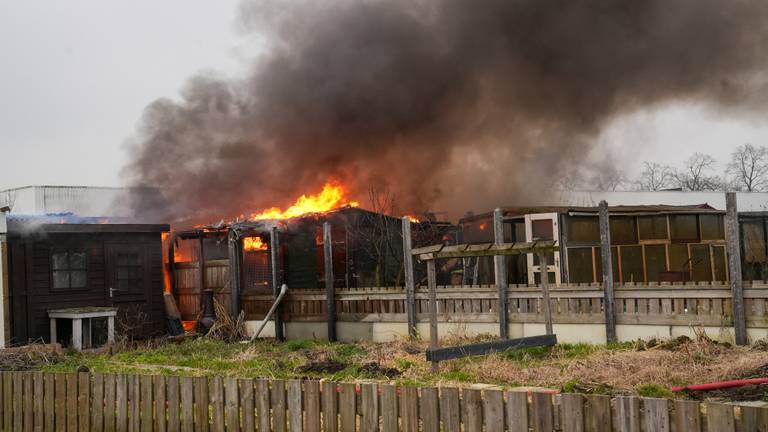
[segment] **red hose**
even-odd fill
[[[697,384],[685,386],[678,386],[670,388],[672,392],[679,392],[687,390],[694,391],[703,391],[727,388],[738,387],[751,384],[764,384],[768,383],[768,378],[754,378],[750,379],[734,380],[701,384]]]

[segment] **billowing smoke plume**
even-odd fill
[[[470,209],[484,210],[500,204],[531,202],[559,169],[582,163],[600,132],[618,116],[672,101],[693,101],[729,109],[761,110],[768,60],[768,2],[729,0],[542,0],[344,1],[247,2],[240,6],[240,27],[266,45],[244,79],[229,80],[207,75],[193,76],[184,88],[181,102],[159,99],[146,109],[126,173],[132,185],[160,188],[161,199],[139,201],[143,213],[154,211],[170,219],[186,216],[208,220],[290,202],[300,193],[317,191],[329,177],[344,182],[364,207],[368,188],[393,192],[399,211],[448,210],[457,213]]]

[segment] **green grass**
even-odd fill
[[[645,397],[662,398],[672,398],[673,394],[670,389],[664,386],[657,384],[650,383],[637,386],[635,389],[639,396]]]

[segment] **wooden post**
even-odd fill
[[[508,339],[508,276],[505,256],[494,256],[494,268],[495,282],[498,293],[499,334],[502,339]],[[494,243],[499,245],[504,243],[503,214],[501,208],[496,208],[493,213]]]
[[[732,298],[733,318],[735,337],[735,341],[737,345],[746,345],[748,342],[747,337],[745,317],[745,311],[741,262],[740,238],[738,221],[737,202],[736,194],[733,191],[726,193],[726,234],[730,283]]]
[[[324,263],[327,310],[327,332],[329,341],[336,341],[335,302],[334,275],[333,272],[333,252],[332,243],[331,226],[329,222],[323,222],[323,229]]]
[[[550,298],[548,274],[548,261],[547,252],[538,252],[540,268],[542,295],[542,307],[545,320],[546,335],[550,335],[554,334],[553,329]]]
[[[604,200],[599,203],[599,224],[601,244],[601,256],[604,298],[604,306],[607,344],[617,342],[616,329],[615,302],[613,280],[612,256],[610,236],[610,227],[608,207],[608,203]]]
[[[406,305],[406,310],[408,326],[408,333],[410,338],[413,339],[417,336],[417,323],[415,297],[415,287],[414,272],[412,250],[412,240],[411,223],[408,217],[404,216],[402,219],[402,229],[404,261],[403,260],[405,283]]]
[[[175,270],[175,237],[173,234],[169,234],[168,241],[169,239],[168,250],[168,264],[169,286],[170,291],[172,295],[176,295]]]
[[[236,231],[230,229],[228,239],[229,276],[230,281],[231,301],[231,315],[235,320],[241,310],[241,301],[240,297],[241,289],[241,264],[242,260],[241,247],[241,240]]]
[[[277,227],[273,227],[270,233],[270,254],[272,270],[273,293],[275,300],[279,295],[281,287],[280,268],[280,256],[279,237]],[[276,340],[281,341],[285,340],[283,324],[283,307],[280,303],[275,311],[273,316],[275,336]]]
[[[432,350],[439,348],[438,335],[437,312],[436,285],[436,275],[435,260],[428,260],[427,263],[429,302],[430,337],[430,347]],[[438,361],[434,360],[431,362],[432,372],[437,373],[439,370],[439,366]]]
[[[205,264],[204,234],[201,231],[199,239],[199,280],[201,293],[202,309],[202,317],[199,322],[205,333],[211,328],[215,320],[214,293],[212,289],[208,288],[206,275]]]

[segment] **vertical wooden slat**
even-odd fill
[[[563,432],[584,432],[584,425],[583,410],[584,400],[582,395],[578,394],[563,394],[561,397],[561,425]]]
[[[167,432],[180,432],[180,388],[179,377],[172,376],[167,379],[166,385],[167,401]]]
[[[2,428],[3,424],[5,409],[5,404],[4,399],[5,401],[4,393],[5,395],[4,386],[4,379],[6,372],[0,371],[0,428]],[[1,430],[6,430],[5,428]]]
[[[422,427],[422,431],[427,432],[438,432],[440,428],[439,406],[438,395],[438,389],[433,387],[420,388],[421,392],[419,403],[419,415],[421,419]]]
[[[361,430],[375,432],[379,431],[379,418],[378,395],[378,388],[376,384],[361,384],[361,418],[360,422]]]
[[[735,432],[734,412],[733,407],[734,406],[720,403],[706,403],[706,414],[707,432]]]
[[[3,383],[3,430],[8,431],[12,430],[13,410],[13,401],[12,378],[12,372],[6,371],[2,371]]]
[[[138,375],[127,375],[128,387],[128,430],[132,432],[136,432],[140,431],[140,379]]]
[[[142,375],[139,377],[140,389],[139,393],[140,397],[139,407],[140,413],[140,430],[143,431],[152,430],[153,426],[153,390],[152,375]]]
[[[240,403],[239,398],[239,389],[238,380],[232,377],[228,377],[225,382],[225,391],[224,395],[226,427],[226,431],[239,432],[240,430],[240,422],[239,407]]]
[[[752,431],[757,432],[768,432],[768,408],[763,407],[745,406],[740,406],[741,415],[737,425],[737,430],[740,432]]]
[[[462,390],[462,422],[466,431],[482,431],[482,403],[480,390],[466,388]]]
[[[638,398],[633,396],[620,396],[616,398],[617,411],[617,424],[618,432],[640,432],[640,402]]]
[[[291,380],[287,382],[287,406],[289,418],[289,428],[290,432],[301,432],[303,429],[302,402],[302,382],[299,380]]]
[[[193,378],[189,377],[183,377],[180,382],[181,410],[180,417],[181,423],[181,432],[193,432],[195,423],[194,418],[194,391]],[[207,414],[206,416],[206,425],[207,423]],[[207,411],[207,403],[206,405],[206,413]]]
[[[440,416],[443,426],[443,430],[446,432],[459,432],[461,428],[459,389],[455,388],[440,388]]]
[[[404,432],[415,432],[419,430],[418,407],[418,393],[416,387],[406,386],[408,387],[401,387],[401,402],[400,406],[401,426],[401,430]]]
[[[260,432],[264,431],[265,432],[271,430],[270,399],[269,381],[264,379],[256,380],[256,402],[258,414],[258,423]]]
[[[62,432],[66,431],[67,418],[66,415],[66,374],[55,374],[55,381],[55,430],[58,432]],[[11,430],[10,427],[5,430]]]
[[[118,432],[123,432],[127,431],[128,416],[127,412],[128,402],[127,377],[123,374],[115,376],[115,392],[116,396],[115,400],[116,404],[115,430]]]
[[[33,429],[33,378],[31,373],[24,373],[22,376],[22,381],[23,393],[18,393],[16,397],[23,397],[23,430],[26,432],[31,432]]]
[[[55,374],[44,374],[44,399],[43,403],[44,413],[44,430],[47,432],[51,432],[55,431],[55,416],[54,418],[55,410],[54,406],[55,386]]]
[[[483,415],[485,426],[485,430],[488,432],[502,432],[505,430],[504,411],[504,405],[503,392],[500,390],[483,390]]]
[[[196,377],[193,381],[194,406],[193,407],[194,412],[192,416],[194,420],[194,428],[196,432],[208,432],[210,428],[209,409],[209,381],[207,377]]]
[[[104,421],[104,375],[97,373],[93,375],[93,379],[91,385],[90,423],[91,426],[90,430],[96,432],[103,431],[104,427],[103,425]]]
[[[384,384],[380,386],[381,390],[381,406],[382,428],[382,432],[395,432],[399,430],[398,418],[397,395],[397,389],[394,385]]]
[[[90,389],[91,385],[90,374],[84,372],[82,373],[78,373],[78,394],[77,398],[78,410],[78,430],[81,432],[88,432],[90,429],[90,409],[91,405],[90,396]]]
[[[651,398],[642,398],[644,411],[643,419],[645,424],[645,431],[650,432],[670,432],[669,411],[669,402],[667,399]]]
[[[248,379],[239,379],[240,397],[242,408],[242,430],[245,432],[253,432],[256,430],[255,415],[254,390],[254,384],[252,380]]]
[[[14,431],[22,431],[23,425],[23,383],[22,372],[14,371],[12,375],[13,421],[12,426]]]
[[[612,429],[610,398],[609,396],[599,395],[586,396],[587,403],[585,409],[585,430],[588,432],[598,432],[611,431]]]
[[[271,386],[270,394],[271,398],[273,426],[272,426],[274,431],[279,432],[285,432],[287,428],[286,413],[286,392],[285,381],[281,380],[273,380]]]
[[[318,381],[310,380],[304,382],[304,401],[305,423],[305,430],[311,432],[320,432],[320,384]]]
[[[211,420],[211,431],[216,432],[223,432],[225,429],[224,402],[223,393],[224,392],[223,385],[223,381],[221,377],[212,377],[209,381],[209,392],[212,417]]]
[[[76,373],[66,374],[66,418],[67,426],[66,428],[68,432],[73,432],[78,430],[78,377]]]
[[[506,406],[508,430],[511,432],[528,432],[528,402],[527,393],[514,391],[508,393],[507,406]]]
[[[356,423],[356,414],[355,404],[356,400],[355,393],[355,384],[345,383],[339,384],[339,397],[338,408],[339,408],[341,431],[344,432],[350,431],[354,432]]]
[[[167,428],[167,395],[166,380],[165,376],[160,375],[152,377],[154,386],[153,395],[155,415],[154,427],[156,432],[166,432]]]
[[[36,432],[43,432],[45,423],[44,418],[44,408],[43,406],[45,398],[44,375],[40,372],[35,372],[33,375],[33,410],[34,414],[33,423],[33,430]]]
[[[553,430],[553,410],[552,395],[548,393],[536,392],[532,394],[532,400],[533,432],[548,432]]]

